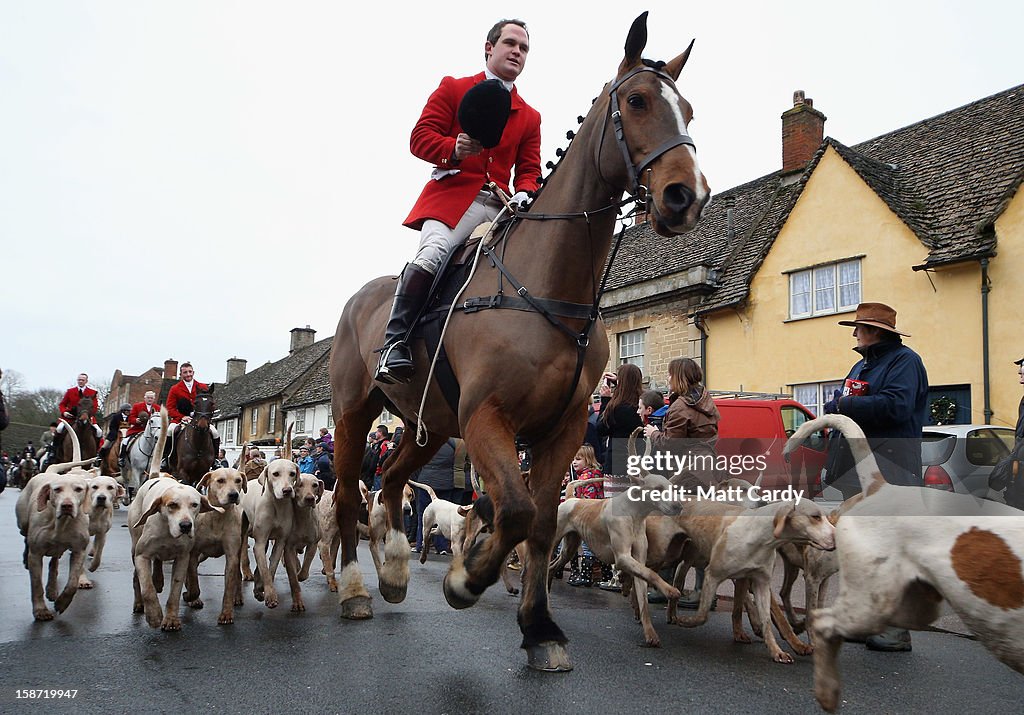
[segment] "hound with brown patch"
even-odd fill
[[[483,494],[469,506],[460,506],[458,511],[465,519],[465,533],[462,550],[466,552],[475,544],[480,535],[493,533],[495,513],[493,501],[489,495]],[[500,577],[509,595],[518,595],[519,589],[513,584],[510,572],[509,561],[506,557],[500,571]],[[521,570],[526,565],[526,550],[524,542],[520,542],[510,554],[514,553],[518,556]],[[520,571],[520,582],[522,577]]]
[[[329,591],[335,593],[339,590],[335,573],[338,551],[341,541],[341,536],[335,512],[335,492],[331,490],[326,490],[317,505],[316,510],[320,531],[319,552],[323,566],[322,573],[326,575]],[[361,496],[361,513],[357,526],[366,532],[368,539],[368,523],[367,500],[368,490],[363,481],[359,479],[358,484]]]
[[[207,488],[207,501],[223,510],[201,513],[196,520],[195,541],[190,557],[184,598],[187,605],[195,609],[203,608],[198,571],[199,560],[224,556],[224,588],[221,611],[218,617],[218,625],[232,624],[234,607],[243,604],[241,585],[240,554],[242,539],[242,521],[241,495],[247,492],[248,481],[240,470],[229,468],[219,468],[205,474],[198,483],[198,488]]]
[[[453,555],[457,556],[462,553],[462,547],[465,531],[465,519],[459,510],[461,505],[444,499],[438,498],[433,488],[428,485],[409,480],[408,485],[422,489],[428,493],[431,501],[423,510],[422,519],[422,532],[423,536],[420,554],[420,564],[425,563],[431,542],[432,528],[436,525],[439,532],[450,542]]]
[[[815,611],[812,626],[815,642],[815,695],[822,708],[830,712],[838,709],[841,683],[836,661],[844,638],[869,636],[890,627],[923,629],[939,617],[941,601],[946,600],[979,641],[999,660],[1024,675],[1024,512],[996,502],[930,488],[899,486],[887,483],[882,476],[862,430],[849,417],[828,415],[803,424],[786,444],[785,453],[791,452],[811,433],[826,426],[840,431],[850,444],[865,499],[845,513],[836,526],[839,563],[839,594],[831,607]]]

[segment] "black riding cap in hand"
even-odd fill
[[[505,89],[500,80],[493,79],[480,82],[467,91],[458,107],[458,120],[464,132],[477,141],[485,148],[493,148],[499,144],[511,111],[511,93]]]

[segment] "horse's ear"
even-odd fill
[[[680,76],[681,72],[687,61],[693,46],[695,40],[691,40],[691,42],[684,52],[680,55],[668,62],[664,70],[672,77],[674,81]]]
[[[648,12],[644,11],[641,15],[636,18],[633,23],[628,34],[625,44],[625,54],[622,67],[620,67],[620,71],[624,68],[632,67],[640,62],[642,53],[646,45],[647,39],[647,28],[646,24]]]

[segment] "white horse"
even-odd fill
[[[161,427],[161,417],[159,412],[154,412],[137,438],[133,441],[129,450],[126,462],[122,470],[122,476],[127,492],[123,499],[123,503],[127,506],[149,472],[150,462],[158,441]]]

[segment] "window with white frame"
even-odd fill
[[[327,418],[327,426],[329,429],[333,429],[335,425],[333,415],[332,408],[328,405]]]
[[[306,413],[306,409],[298,409],[295,414],[295,431],[300,434],[305,432]]]
[[[644,360],[646,329],[641,329],[620,333],[618,335],[618,365],[627,364],[634,364],[643,371],[644,367]]]
[[[836,390],[842,390],[843,381],[831,381],[820,383],[810,383],[793,385],[793,391],[794,399],[802,404],[817,416],[823,414],[823,405],[832,399]]]
[[[851,260],[829,264],[792,273],[789,277],[790,301],[790,319],[838,313],[855,308],[861,302],[861,267],[859,258]]]
[[[268,426],[267,431],[272,433],[276,427],[276,414],[277,408],[276,404],[271,404],[269,408]]]
[[[251,420],[250,435],[257,435],[258,413],[258,408],[254,406],[251,410]]]
[[[223,422],[224,443],[229,444],[233,443],[235,438],[234,436],[235,432],[235,419],[230,419]]]

